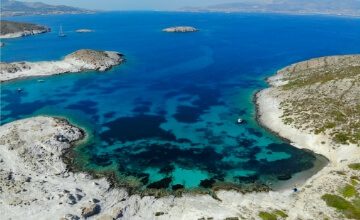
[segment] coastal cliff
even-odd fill
[[[18,22],[8,21],[3,20],[1,21],[0,22],[0,38],[14,38],[26,36],[30,35],[34,35],[49,32],[50,30],[51,29],[45,26],[35,24]]]
[[[79,50],[66,56],[63,60],[59,61],[28,62],[0,63],[0,81],[5,81],[34,76],[45,76],[66,73],[72,73],[85,71],[92,70],[101,71],[105,71],[116,65],[121,64],[124,60],[124,56],[118,52],[108,51],[100,51],[84,49],[85,50]]]

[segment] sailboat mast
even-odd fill
[[[65,35],[62,28],[62,25],[60,25],[59,34],[60,37],[64,37]]]

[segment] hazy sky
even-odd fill
[[[91,9],[108,10],[157,10],[178,9],[185,6],[206,6],[214,4],[230,2],[236,2],[236,0],[21,0],[24,1],[31,2],[38,1],[50,4],[59,4],[79,7]]]

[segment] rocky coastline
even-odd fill
[[[0,39],[15,38],[39,34],[46,33],[51,31],[51,29],[45,26],[30,23],[26,23],[9,21],[1,20],[3,21],[0,21],[1,28],[0,29]]]
[[[342,194],[344,188],[349,187],[357,193],[360,189],[358,184],[353,181],[353,177],[359,175],[359,171],[350,167],[360,163],[360,147],[351,136],[346,141],[340,142],[336,138],[338,128],[345,129],[354,129],[345,127],[348,125],[345,117],[332,126],[318,132],[318,128],[322,126],[318,121],[325,122],[332,120],[327,110],[340,101],[346,100],[341,106],[357,106],[358,99],[360,76],[360,56],[356,55],[321,57],[290,65],[278,71],[277,74],[267,79],[271,87],[258,92],[255,99],[257,107],[257,119],[263,126],[291,143],[296,147],[309,150],[326,157],[329,161],[328,165],[315,175],[305,182],[305,189],[298,193],[307,196],[302,198],[304,208],[310,204],[314,205],[312,215],[312,219],[321,218],[340,219],[352,218],[359,210],[355,208],[347,213],[346,211],[337,209],[328,198],[336,198],[345,203],[358,199],[356,195],[351,199],[346,200]],[[316,103],[307,102],[306,111],[302,110],[301,99],[314,99]],[[302,127],[297,124],[306,112],[306,126]],[[348,114],[352,121],[360,120],[359,115],[355,116]],[[332,102],[324,104],[320,101],[324,99]],[[322,120],[316,117],[320,111]],[[349,134],[356,134],[356,130],[351,130]],[[325,92],[332,87],[332,93]],[[317,209],[319,214],[315,214]]]
[[[114,66],[118,65],[125,61],[124,55],[117,52],[111,51],[100,51],[85,49],[79,50],[66,56],[63,60],[59,61],[26,62],[0,63],[0,82],[2,82],[22,78],[38,76],[45,76],[61,74],[68,73],[74,73],[93,70],[102,72],[108,70]]]
[[[288,95],[297,87],[286,90],[289,85],[297,74],[302,77],[301,83],[313,75],[301,75],[310,72],[314,74],[330,73],[335,67],[336,79],[326,77],[326,81],[319,83],[311,80],[309,85],[301,85],[301,91],[315,83],[318,92],[327,87],[329,83],[341,83],[345,87],[349,85],[356,85],[359,73],[352,74],[344,73],[344,78],[339,79],[339,71],[348,66],[357,68],[358,56],[342,57],[321,58],[292,65],[281,70],[273,77],[269,78],[270,87],[257,93],[255,97],[258,121],[264,126],[290,142],[296,147],[309,150],[325,156],[329,159],[328,165],[303,183],[298,184],[296,193],[290,188],[274,191],[245,193],[231,188],[219,188],[215,195],[208,194],[193,194],[185,192],[181,196],[173,195],[166,196],[129,194],[125,188],[113,187],[112,181],[100,176],[95,176],[76,170],[70,170],[68,164],[64,162],[64,154],[70,151],[74,145],[87,138],[83,131],[63,119],[40,116],[8,123],[0,127],[0,210],[4,211],[3,219],[22,219],[25,215],[29,219],[150,219],[293,219],[357,219],[359,211],[357,204],[360,188],[360,146],[351,143],[341,144],[332,139],[331,132],[316,133],[309,126],[307,130],[297,128],[295,124],[288,124],[283,116],[286,105],[281,105],[293,96]],[[350,98],[358,93],[352,91],[346,100],[356,101]],[[342,209],[335,208],[333,201],[341,205]],[[348,80],[354,80],[353,84],[347,84]]]

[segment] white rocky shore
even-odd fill
[[[35,35],[45,33],[50,31],[44,30],[25,30],[27,31],[23,31],[12,33],[0,35],[0,39],[4,39],[13,38],[23,37],[31,35]]]
[[[110,68],[123,62],[124,60],[123,55],[117,52],[109,51],[83,50],[79,50],[66,56],[63,60],[59,61],[26,62],[0,63],[0,82],[22,78],[36,76],[44,76],[67,73],[72,73],[85,71],[89,70],[104,71],[110,69]]]
[[[50,28],[40,25],[28,23],[16,22],[10,21],[6,21],[2,20],[0,23],[1,28],[0,29],[0,39],[15,38],[45,33],[50,31]]]
[[[190,26],[177,26],[175,27],[171,27],[163,29],[164,32],[175,33],[180,33],[191,32],[195,32],[199,30],[195,28]]]

